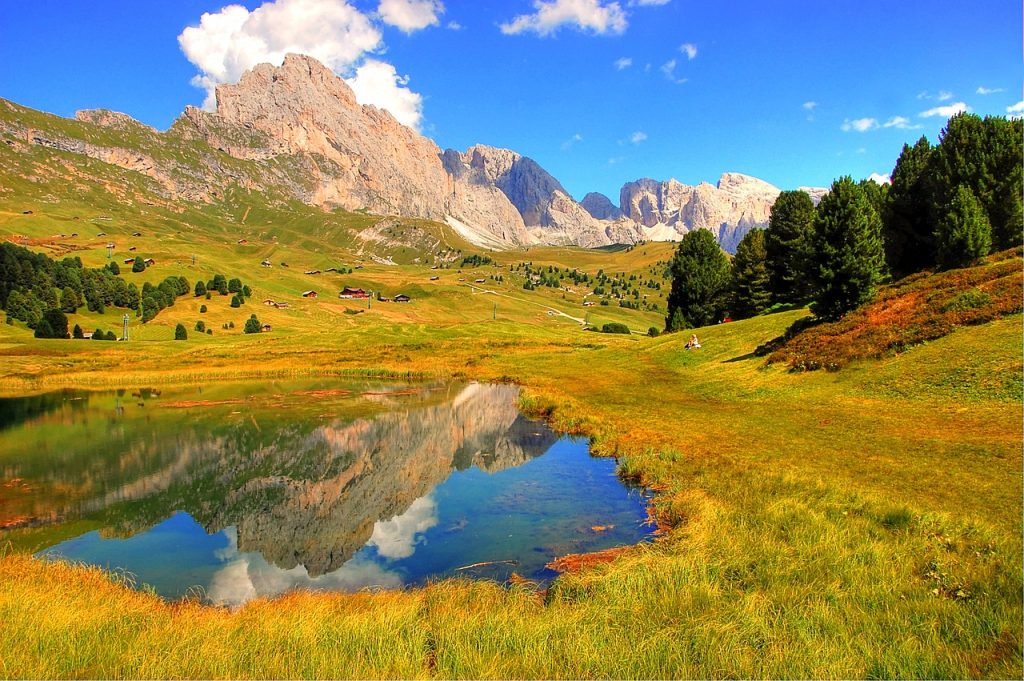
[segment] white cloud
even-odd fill
[[[880,126],[878,122],[875,118],[861,118],[852,120],[848,119],[844,120],[840,127],[845,132],[855,131],[861,133],[876,129]]]
[[[616,157],[612,157],[607,160],[607,165],[611,166],[616,165],[626,160],[624,156],[620,156]]]
[[[378,13],[382,21],[387,24],[395,27],[408,34],[428,27],[439,25],[439,15],[444,13],[445,9],[443,4],[438,0],[380,0]]]
[[[676,77],[675,70],[678,64],[676,59],[671,59],[660,67],[660,69],[667,79],[674,83],[679,84],[685,83],[688,80],[685,78]]]
[[[982,95],[986,95],[1004,92],[1006,90],[1003,88],[987,88],[983,86],[979,86],[976,91],[976,94]]]
[[[462,30],[463,26],[459,22],[452,20],[447,23],[446,28],[450,30],[457,31]]]
[[[629,140],[633,145],[639,144],[648,139],[648,137],[646,133],[642,131],[636,131],[630,135]]]
[[[924,118],[931,117],[940,116],[944,118],[948,118],[960,113],[969,111],[969,107],[963,102],[958,102],[948,105],[935,107],[926,111],[920,113],[919,116]]]
[[[807,101],[803,103],[802,107],[806,110],[810,111],[816,108],[819,104],[815,101]]]
[[[891,184],[891,177],[887,174],[881,174],[873,172],[867,179],[868,180],[874,182],[879,185]]]
[[[882,125],[883,128],[912,129],[917,129],[921,127],[920,125],[912,125],[910,119],[902,116],[893,116]]]
[[[377,50],[381,45],[381,34],[363,14],[343,0],[277,0],[263,4],[252,12],[240,5],[229,5],[215,13],[203,13],[198,26],[187,27],[178,37],[179,44],[187,59],[199,69],[200,73],[192,79],[192,84],[207,91],[204,108],[213,109],[215,105],[215,88],[217,84],[237,82],[243,73],[259,63],[281,64],[287,53],[298,53],[312,56],[339,74],[347,71],[366,53]]]
[[[919,100],[932,100],[940,102],[948,101],[953,99],[954,95],[951,91],[941,90],[936,94],[932,94],[927,91],[922,91],[917,94],[916,98]]]
[[[1016,114],[1024,113],[1024,100],[1019,102],[1006,108],[1007,113]]]
[[[355,76],[345,81],[353,90],[359,103],[372,105],[388,111],[402,124],[418,130],[422,115],[422,96],[405,87],[408,83],[408,76],[399,76],[393,65],[369,58],[356,71]]]
[[[436,506],[431,497],[427,496],[416,499],[405,512],[386,521],[377,521],[367,545],[376,547],[378,554],[392,560],[410,557],[414,552],[416,544],[421,540],[420,534],[437,525]]]
[[[632,66],[633,62],[632,58],[627,57],[623,57],[615,61],[614,64],[616,70],[621,71]]]
[[[565,141],[561,145],[561,150],[568,150],[578,142],[583,140],[582,134],[575,133],[572,137]]]
[[[686,54],[688,60],[692,60],[695,59],[698,53],[698,49],[696,45],[692,43],[685,43],[680,46],[680,51]]]
[[[626,15],[617,1],[606,3],[602,0],[533,0],[536,13],[519,15],[509,22],[500,25],[501,31],[506,34],[517,34],[525,32],[533,32],[543,37],[553,35],[563,26],[572,26],[580,30],[600,35],[609,34],[622,34],[628,26]]]

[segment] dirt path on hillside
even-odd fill
[[[474,295],[479,294],[489,294],[513,300],[518,302],[541,307],[549,311],[572,320],[582,325],[586,323],[585,319],[575,317],[545,304],[527,300],[507,294],[497,292],[493,290],[483,288],[467,283],[465,285],[472,289]]]

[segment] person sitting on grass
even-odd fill
[[[694,333],[684,347],[687,351],[695,348],[697,349],[702,348],[697,337]]]

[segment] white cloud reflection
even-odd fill
[[[376,522],[372,535],[366,545],[376,547],[378,555],[393,560],[407,558],[414,553],[416,544],[420,541],[419,534],[437,525],[436,504],[428,495],[414,501],[406,512],[389,520]]]
[[[353,591],[372,586],[397,589],[403,585],[401,577],[368,559],[357,556],[347,562],[334,572],[314,577],[310,576],[305,567],[300,565],[286,570],[270,564],[260,553],[239,553],[237,546],[237,531],[233,527],[223,531],[230,541],[228,546],[215,552],[216,557],[227,563],[213,576],[206,595],[215,603],[236,607],[256,597],[273,597],[294,589],[333,591]]]

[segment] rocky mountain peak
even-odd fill
[[[617,220],[622,217],[621,211],[614,205],[608,197],[601,193],[597,192],[590,192],[585,196],[581,202],[581,206],[594,218],[600,220]]]
[[[279,68],[267,63],[260,64],[245,73],[236,85],[219,85],[216,90],[217,113],[227,119],[242,123],[247,122],[254,110],[261,111],[275,110],[282,111],[313,112],[315,107],[327,104],[330,109],[343,108],[356,111],[359,107],[354,92],[343,80],[318,61],[310,57],[296,54],[288,54]]]
[[[754,177],[739,173],[726,172],[721,175],[717,185],[718,189],[735,195],[750,196],[765,196],[772,195],[773,199],[780,191],[776,186]]]
[[[92,109],[75,111],[75,120],[117,130],[142,129],[150,133],[157,133],[154,129],[138,121],[126,114],[105,109]]]

